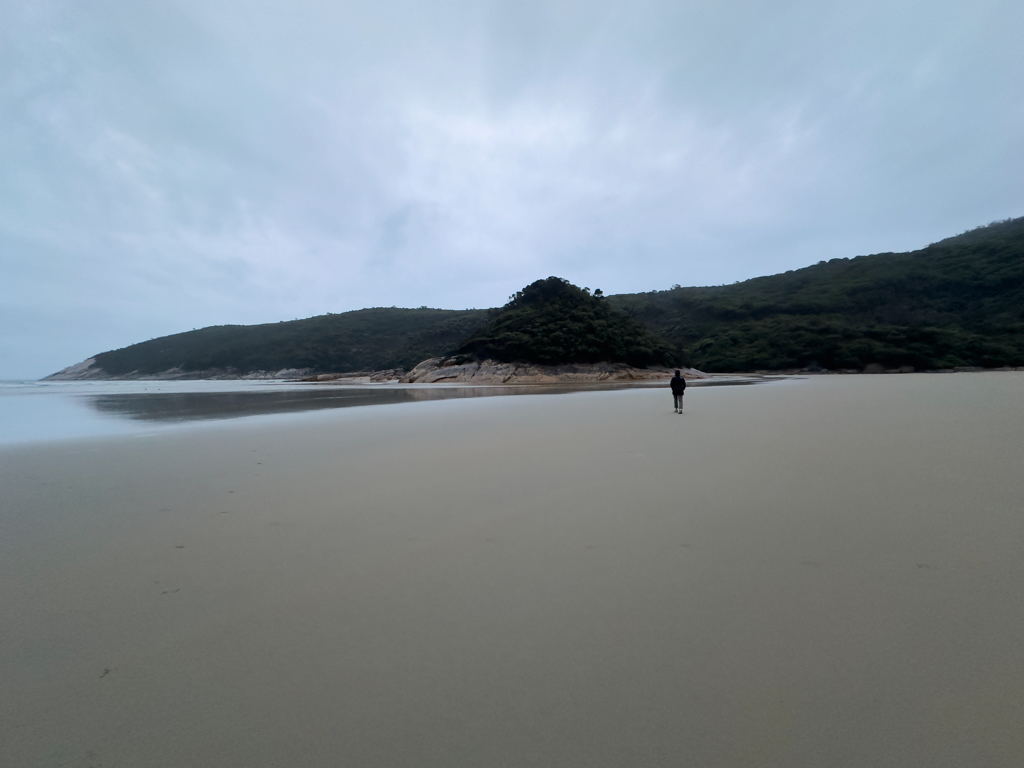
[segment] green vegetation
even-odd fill
[[[273,371],[289,368],[308,368],[324,372],[343,372],[411,367],[427,358],[447,353],[487,321],[487,310],[463,310],[373,308],[300,320],[253,326],[216,326],[159,338],[95,356],[97,364],[111,375],[119,376],[131,373],[153,374],[175,368],[187,371],[225,370],[241,373],[260,370]]]
[[[551,277],[535,282],[514,295],[506,306],[492,313],[492,320],[458,348],[458,353],[507,362],[518,361],[550,365],[572,363],[622,362],[637,367],[674,364],[675,356],[670,347],[650,334],[643,326],[610,307],[599,290],[593,296],[588,289],[580,289],[562,278]]]
[[[969,366],[1024,366],[1024,218],[990,224],[910,253],[891,253],[832,260],[802,269],[724,286],[686,288],[604,297],[554,277],[536,282],[514,295],[506,306],[496,310],[372,309],[259,326],[219,326],[160,338],[96,356],[99,366],[111,375],[152,374],[176,368],[193,372],[217,370],[240,373],[300,367],[328,373],[411,367],[425,359],[452,353],[534,363],[623,362],[636,366],[687,364],[709,371],[742,371],[804,368],[861,369],[870,364],[935,369]]]
[[[709,371],[775,370],[819,366],[830,369],[861,369],[872,362],[888,367],[909,365],[921,370],[971,366],[1024,365],[1024,218],[990,224],[910,253],[891,253],[822,262],[814,266],[731,285],[612,296],[607,301],[671,343],[684,363]]]

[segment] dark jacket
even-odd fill
[[[682,395],[686,387],[686,382],[684,378],[674,375],[670,382],[671,389],[674,395]]]

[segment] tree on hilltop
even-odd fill
[[[587,288],[580,288],[561,278],[551,277],[535,282],[514,294],[489,323],[460,346],[458,353],[482,359],[490,358],[505,362],[525,362],[550,365],[577,363],[621,362],[637,367],[656,365],[670,366],[676,362],[672,349],[638,323],[609,306],[600,290],[591,293]]]

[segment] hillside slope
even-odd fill
[[[175,369],[188,372],[222,372],[240,374],[255,371],[278,371],[284,369],[306,369],[338,372],[412,367],[424,359],[448,352],[487,321],[487,310],[461,310],[375,308],[271,324],[248,326],[215,326],[159,338],[97,355],[93,367],[108,376],[153,375]]]
[[[910,253],[892,253],[833,260],[805,268],[730,285],[609,296],[611,304],[638,320],[672,344],[684,363],[708,371],[776,370],[818,365],[831,369],[860,369],[873,362],[889,367],[908,365],[921,369],[1024,364],[1024,217],[988,225]]]

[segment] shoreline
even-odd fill
[[[0,386],[0,446],[49,442],[103,435],[139,435],[205,422],[270,417],[298,417],[307,412],[325,414],[338,409],[363,408],[446,400],[622,391],[665,386],[660,382],[642,381],[509,384],[465,383],[404,384],[396,382],[373,383],[351,378],[337,382],[186,380],[168,381],[123,381],[13,382]],[[717,378],[692,382],[690,386],[710,387],[754,384],[769,378]]]
[[[445,382],[449,378],[455,379],[461,372],[447,376],[443,366],[433,364],[416,376],[416,370],[425,364],[432,364],[445,358],[436,358],[422,363],[414,369],[389,369],[377,371],[332,372],[318,373],[308,369],[287,369],[280,371],[252,371],[245,373],[217,371],[165,371],[157,374],[114,376],[103,374],[81,375],[58,372],[33,381],[40,382],[73,382],[78,381],[115,382],[230,381],[276,381],[294,383],[358,383],[366,384],[409,383],[424,385],[455,383],[463,385],[494,384],[512,386],[540,384],[657,382],[671,378],[674,369],[634,369],[627,366],[601,372],[554,374],[541,371],[546,367],[517,364],[502,365],[507,369],[534,370],[524,375],[508,375],[507,370],[491,379],[481,376],[477,382],[468,377]],[[684,378],[691,382],[709,378],[778,377],[836,375],[885,375],[971,373],[1024,371],[1024,366],[1004,366],[989,368],[967,366],[948,369],[915,369],[909,366],[890,368],[868,366],[864,369],[832,369],[814,368],[743,371],[739,372],[708,372],[682,367]],[[433,379],[428,374],[440,374]],[[557,366],[563,368],[584,366]]]

